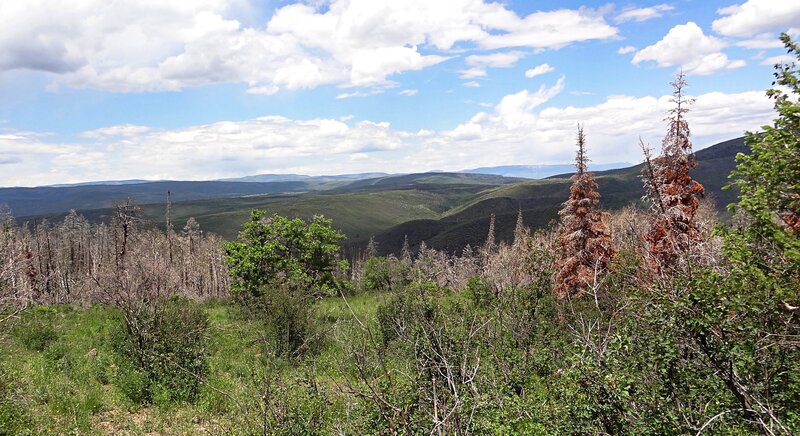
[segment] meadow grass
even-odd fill
[[[99,305],[81,307],[68,305],[29,308],[0,337],[0,402],[1,434],[167,434],[224,433],[247,434],[260,432],[261,398],[266,380],[278,380],[279,388],[291,393],[302,389],[311,378],[329,393],[335,390],[345,349],[338,339],[355,326],[353,315],[340,296],[319,301],[314,310],[317,325],[327,338],[311,359],[293,360],[272,356],[260,323],[243,315],[235,303],[219,300],[188,303],[202,306],[209,320],[207,334],[208,370],[202,381],[199,394],[194,404],[174,401],[156,391],[151,402],[142,404],[131,399],[129,392],[134,391],[141,375],[132,370],[114,346],[124,328],[123,316],[117,309]],[[362,294],[346,300],[362,322],[373,323],[380,295]],[[339,408],[335,406],[327,408],[334,414]]]

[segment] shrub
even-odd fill
[[[194,401],[199,390],[199,381],[205,374],[207,367],[206,331],[208,327],[208,321],[202,307],[184,298],[174,297],[170,299],[143,302],[132,318],[126,319],[126,329],[116,342],[117,350],[124,360],[120,366],[120,376],[115,382],[130,399],[137,403],[151,402],[154,398],[153,394],[160,389],[167,393],[161,399],[172,401]]]
[[[337,263],[339,248],[338,242],[345,237],[332,228],[332,222],[321,216],[316,216],[309,222],[298,219],[290,219],[277,215],[269,217],[262,211],[254,210],[238,237],[238,241],[229,243],[225,245],[226,259],[231,277],[231,290],[255,317],[265,322],[274,354],[295,357],[307,352],[316,341],[312,310],[314,301],[322,296],[334,294],[342,290],[335,274],[336,270],[347,268],[346,262]]]
[[[406,265],[394,257],[371,257],[365,261],[362,274],[361,281],[362,290],[369,292],[384,291],[391,291],[407,284],[406,277],[408,273]]]
[[[473,304],[476,308],[487,307],[491,304],[495,296],[491,284],[486,278],[479,276],[473,276],[468,279],[466,290]]]

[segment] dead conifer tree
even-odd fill
[[[646,152],[648,174],[645,183],[648,192],[647,196],[654,206],[655,219],[649,232],[644,236],[650,247],[650,254],[657,269],[672,262],[682,253],[686,252],[692,243],[701,240],[701,234],[696,225],[696,214],[699,204],[698,197],[704,194],[704,187],[690,176],[689,171],[697,165],[689,138],[690,134],[689,126],[684,116],[689,110],[687,106],[694,101],[685,96],[685,88],[687,84],[684,74],[680,72],[671,84],[673,88],[673,96],[670,101],[675,105],[668,112],[667,120],[669,124],[667,135],[663,139],[661,156],[651,160]]]
[[[608,214],[595,209],[599,203],[600,195],[597,191],[598,185],[587,168],[588,158],[586,154],[585,137],[582,126],[579,125],[577,138],[576,173],[573,177],[573,184],[570,189],[570,196],[559,213],[562,223],[562,227],[558,240],[560,248],[556,264],[555,285],[554,290],[558,298],[569,296],[580,297],[594,284],[598,275],[603,273],[614,254],[613,244],[610,231],[603,221]]]
[[[486,239],[482,247],[481,251],[484,257],[489,255],[495,250],[496,246],[496,235],[495,226],[496,218],[493,212],[490,217],[489,228]]]

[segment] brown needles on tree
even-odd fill
[[[599,203],[600,195],[597,191],[598,186],[587,167],[589,160],[586,153],[585,137],[582,126],[579,125],[577,138],[576,173],[573,177],[574,182],[570,189],[570,196],[559,213],[561,217],[562,227],[558,240],[560,249],[556,265],[555,283],[554,292],[559,299],[568,296],[581,297],[589,287],[596,283],[597,277],[604,272],[614,253],[610,229],[603,222],[608,214],[595,209]]]
[[[646,157],[645,176],[645,186],[648,192],[646,197],[653,205],[655,216],[651,229],[643,238],[649,243],[653,266],[658,270],[671,263],[689,248],[692,243],[701,240],[701,235],[696,223],[696,215],[699,204],[699,197],[704,194],[704,187],[690,176],[689,171],[697,165],[689,138],[690,130],[684,115],[689,111],[688,106],[694,101],[685,96],[685,88],[687,84],[684,74],[680,72],[671,84],[673,88],[673,96],[670,101],[675,105],[668,112],[669,129],[662,142],[662,154],[658,157],[651,160],[647,146],[641,144]]]

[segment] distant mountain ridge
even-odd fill
[[[297,174],[262,174],[246,176],[235,178],[229,178],[219,179],[215,181],[238,182],[278,182],[301,181],[315,181],[324,182],[337,181],[358,180],[388,176],[391,174],[380,172],[371,172],[367,173],[346,174],[338,175],[332,175],[312,176]]]
[[[8,203],[20,221],[36,222],[44,218],[58,222],[69,209],[75,209],[92,221],[109,220],[112,202],[133,195],[142,206],[144,215],[156,226],[163,227],[165,194],[170,189],[173,201],[172,221],[179,224],[193,216],[205,231],[216,233],[228,239],[235,238],[252,209],[307,219],[320,214],[332,219],[335,227],[349,237],[343,246],[347,256],[354,256],[363,250],[369,238],[374,236],[380,253],[398,253],[407,235],[412,250],[424,242],[430,247],[457,253],[467,245],[476,246],[485,241],[490,215],[496,215],[496,240],[503,241],[511,238],[518,211],[522,210],[525,224],[534,229],[544,227],[558,218],[558,211],[570,191],[572,168],[568,172],[538,180],[489,174],[437,172],[392,175],[356,180],[259,182],[212,181],[208,182],[151,182],[139,184],[0,189],[0,204]],[[725,206],[736,200],[736,189],[722,190],[730,181],[727,176],[736,167],[735,154],[750,152],[741,137],[696,151],[697,166],[691,173],[705,187],[707,195],[715,199],[718,211],[725,215]],[[642,164],[633,166],[595,172],[603,209],[612,210],[639,203],[644,192],[640,176]]]
[[[552,165],[513,165],[475,168],[460,171],[464,173],[479,174],[490,174],[499,175],[507,177],[515,177],[533,179],[540,179],[574,171],[574,164],[554,164]],[[615,162],[617,163],[597,164],[589,164],[589,171],[601,171],[629,167],[633,165],[627,162]]]
[[[483,243],[487,235],[490,216],[496,215],[496,241],[506,241],[512,238],[517,214],[522,211],[525,224],[533,229],[545,227],[550,222],[558,219],[558,211],[569,194],[571,172],[540,180],[530,180],[486,190],[477,197],[451,210],[438,219],[425,219],[405,222],[374,236],[381,253],[399,253],[406,235],[413,250],[424,240],[429,247],[456,253],[468,245],[475,247]],[[737,189],[722,190],[730,182],[729,175],[736,166],[735,156],[739,153],[750,153],[742,137],[718,143],[695,152],[697,167],[691,171],[693,177],[705,187],[706,196],[713,199],[719,213],[725,214],[727,205],[736,201],[738,194]],[[644,163],[629,167],[594,172],[601,196],[601,208],[612,210],[640,202],[644,193],[640,176]]]
[[[61,188],[65,187],[86,186],[93,186],[108,185],[106,186],[125,185],[147,183],[157,182],[157,180],[133,179],[127,180],[120,180],[98,181],[94,181],[74,183],[56,184],[43,186],[46,187]]]

